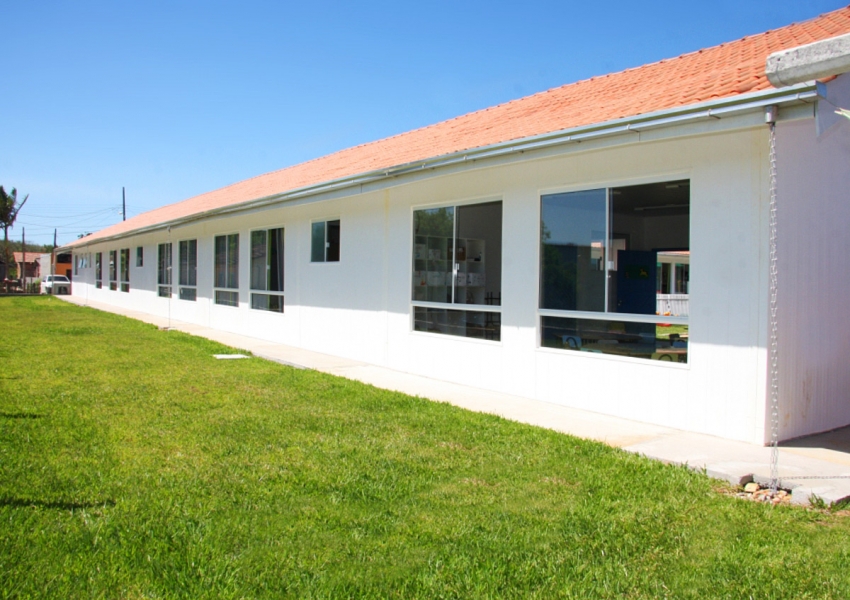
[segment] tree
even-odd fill
[[[17,192],[16,188],[11,188],[11,193],[7,193],[1,185],[0,187],[0,223],[4,230],[4,259],[7,266],[11,265],[12,261],[9,252],[8,230],[13,226],[20,211],[28,198],[27,194],[19,204],[17,201]]]

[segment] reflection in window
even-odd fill
[[[490,312],[447,309],[416,306],[414,310],[414,330],[419,331],[444,334],[470,338],[475,338],[500,341],[500,313]]]
[[[688,180],[547,195],[541,197],[541,275],[540,308],[547,310],[593,312],[610,315],[606,320],[590,321],[597,333],[605,324],[622,323],[629,338],[611,336],[598,340],[606,349],[586,350],[651,358],[654,353],[634,350],[634,333],[640,333],[644,350],[656,334],[648,331],[667,317],[687,327],[683,320],[689,314],[688,299],[690,248],[689,240],[690,190]],[[541,342],[543,346],[560,347],[552,330],[555,316],[545,316]],[[630,319],[629,315],[650,315],[659,317],[654,323],[645,324],[646,317]],[[566,327],[569,320],[560,319],[558,327]],[[687,353],[675,352],[676,356],[687,357]],[[613,344],[621,344],[620,348],[608,348]],[[568,332],[561,335],[574,339]]]
[[[565,310],[604,311],[605,303],[605,263],[607,190],[601,189],[587,191],[543,196],[541,210],[542,217],[541,230],[542,247],[541,252],[541,308]]]
[[[311,262],[338,262],[340,259],[340,220],[312,222],[311,235]]]
[[[687,363],[688,341],[688,326],[663,323],[649,323],[607,320],[549,317],[543,317],[541,346],[586,352],[626,356],[670,362]]]
[[[102,289],[102,270],[103,268],[102,253],[98,251],[95,255],[95,285],[97,289]]]
[[[284,285],[284,228],[254,231],[251,234],[251,308],[276,312],[284,312],[284,301],[283,297]]]
[[[235,234],[215,236],[214,243],[215,260],[214,267],[214,288],[224,288],[216,290],[214,295],[215,303],[230,306],[238,306],[238,291],[226,291],[230,290],[238,290],[238,258],[239,235]]]
[[[113,250],[109,252],[109,289],[114,291],[117,290],[117,251]]]
[[[122,292],[129,292],[130,255],[130,248],[126,248],[120,250],[120,259],[121,289]]]
[[[179,242],[178,254],[179,266],[179,273],[178,280],[179,286],[178,295],[181,300],[195,301],[197,294],[196,290],[197,282],[197,240],[184,240]]]
[[[489,202],[462,206],[419,210],[414,212],[414,222],[412,296],[414,302],[429,302],[486,306],[501,306],[502,202]],[[414,317],[414,330],[499,340],[501,314],[498,310],[486,311],[448,311],[439,309],[416,307]]]
[[[164,243],[158,245],[158,296],[171,298],[172,291],[171,287],[172,281],[172,243]]]

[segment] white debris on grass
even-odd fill
[[[213,356],[219,360],[223,360],[242,359],[251,358],[247,355],[241,354],[214,354]]]

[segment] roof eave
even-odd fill
[[[210,217],[231,214],[303,198],[322,193],[375,182],[426,169],[438,169],[466,162],[594,139],[600,137],[684,124],[688,122],[721,118],[761,109],[766,106],[815,101],[821,92],[816,81],[808,81],[779,89],[775,88],[637,115],[595,124],[581,126],[498,143],[344,177],[189,215],[109,236],[97,238],[89,243],[100,243],[165,229]],[[63,250],[87,246],[86,237],[56,249]]]

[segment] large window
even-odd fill
[[[414,308],[413,330],[500,341],[501,300],[502,203],[497,201],[470,205],[446,207],[414,211],[412,300]],[[447,309],[444,305],[468,305],[466,309]]]
[[[215,259],[214,268],[214,299],[216,304],[237,307],[239,300],[238,288],[239,238],[238,234],[215,236],[214,245]]]
[[[312,222],[311,243],[311,262],[336,262],[340,260],[340,220]]]
[[[144,250],[142,246],[138,246],[136,249],[136,267],[143,267],[144,263]]]
[[[117,251],[113,250],[109,252],[109,289],[114,291],[117,290]]]
[[[98,251],[95,255],[95,285],[97,289],[102,289],[102,267],[103,269],[102,253]]]
[[[541,200],[541,279],[540,300],[541,346],[676,362],[687,362],[688,327],[689,227],[690,203],[689,180],[546,195]],[[671,288],[681,292],[672,298]]]
[[[172,245],[169,241],[169,243],[158,244],[158,296],[170,298],[172,294]]]
[[[129,292],[130,288],[130,248],[120,249],[120,256],[121,260],[120,265],[120,270],[121,284],[120,288],[122,292]]]
[[[284,313],[284,228],[251,231],[251,272],[250,276],[251,296],[251,308]]]
[[[197,294],[197,240],[185,240],[179,242],[179,299],[184,300],[195,301]]]

